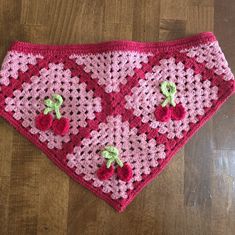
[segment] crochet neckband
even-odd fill
[[[115,41],[92,44],[62,45],[42,45],[23,42],[14,42],[5,57],[0,72],[0,116],[7,120],[14,128],[45,153],[51,161],[73,179],[107,202],[120,212],[124,210],[143,188],[162,172],[174,156],[188,141],[215,113],[221,106],[235,91],[234,77],[226,59],[213,33],[207,32],[190,37],[166,42],[149,42]]]
[[[116,50],[151,51],[166,51],[175,50],[176,48],[181,49],[193,46],[196,46],[202,43],[205,43],[215,41],[216,39],[215,35],[211,32],[203,32],[196,35],[191,36],[174,40],[161,42],[142,42],[138,41],[118,40],[109,41],[96,43],[82,44],[53,45],[39,44],[30,43],[28,42],[16,41],[12,43],[10,49],[21,52],[32,53],[40,53],[44,54],[44,53],[48,54],[53,53],[53,54],[57,53],[61,54],[65,53],[97,53]]]

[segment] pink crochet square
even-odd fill
[[[39,45],[21,42],[13,43],[3,62],[0,74],[0,115],[37,146],[62,170],[74,179],[110,204],[118,211],[123,211],[139,192],[164,169],[173,156],[189,139],[219,108],[234,91],[234,77],[214,35],[208,32],[188,38],[162,43],[145,43],[126,41],[115,41],[96,44],[56,46]],[[45,102],[52,97],[56,94],[60,96],[63,102],[56,106],[50,106]],[[163,90],[163,84],[173,84],[176,88],[172,90]],[[37,119],[40,115],[47,119],[41,120]],[[44,112],[48,108],[49,116]],[[60,118],[56,110],[61,114]],[[59,133],[61,127],[63,132]],[[171,95],[167,94],[174,91]]]

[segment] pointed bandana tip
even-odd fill
[[[23,42],[16,42],[12,44],[4,60],[0,72],[0,116],[7,120],[16,130],[30,140],[35,145],[42,150],[49,159],[69,176],[107,202],[120,212],[140,193],[142,189],[161,173],[174,156],[187,142],[215,113],[234,91],[234,78],[218,42],[213,34],[207,32],[185,39],[178,39],[173,42],[164,42],[158,43],[119,41],[87,45],[58,46],[42,45],[35,45]]]

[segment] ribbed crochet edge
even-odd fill
[[[169,51],[177,49],[182,49],[199,45],[205,43],[216,41],[215,35],[211,32],[203,32],[196,35],[188,37],[170,41],[160,42],[145,42],[122,40],[117,40],[97,43],[85,44],[58,45],[35,44],[33,43],[17,41],[12,43],[9,50],[14,50],[20,52],[38,54],[56,54],[87,53],[85,54],[98,53],[108,51],[120,50],[137,51],[147,51],[151,52],[160,51]]]
[[[145,180],[145,183],[137,186],[134,192],[130,194],[128,199],[122,203],[118,203],[117,200],[113,200],[105,194],[99,191],[95,187],[91,187],[90,183],[83,180],[82,177],[76,175],[72,173],[66,168],[64,166],[61,162],[59,162],[57,158],[54,154],[49,152],[47,148],[43,146],[41,142],[36,140],[31,134],[26,132],[24,128],[17,123],[9,114],[3,111],[5,110],[0,109],[0,115],[8,121],[16,129],[24,136],[32,142],[42,150],[59,168],[65,172],[72,178],[87,188],[95,194],[104,200],[113,207],[119,212],[122,212],[133,200],[143,188],[153,180],[156,176],[160,174],[175,154],[179,151],[181,147],[185,145],[198,129],[204,125],[206,121],[210,119],[214,114],[229,97],[233,94],[235,85],[230,89],[226,92],[224,94],[217,102],[216,106],[214,106],[212,110],[210,110],[204,118],[200,120],[200,125],[196,125],[185,137],[179,145],[177,146],[178,148],[171,152],[169,156],[160,167],[156,168]]]

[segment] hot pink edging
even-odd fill
[[[225,102],[227,99],[235,93],[235,85],[233,89],[234,90],[227,92],[228,96],[223,95],[223,100],[217,101],[216,106],[215,104],[214,109],[207,113],[207,116],[205,116],[201,119],[200,120],[200,124],[194,126],[194,128],[186,135],[185,136],[177,147],[174,148],[174,151],[171,152],[167,158],[167,159],[162,162],[161,165],[151,172],[151,175],[147,176],[145,179],[145,183],[143,184],[139,184],[135,189],[135,194],[133,195],[128,195],[129,198],[125,203],[119,212],[122,212],[133,200],[138,194],[140,192],[153,180],[162,172],[171,160],[175,155],[191,138],[206,122],[212,118],[212,117]]]
[[[52,54],[60,53],[63,54],[75,52],[97,52],[109,50],[115,50],[119,49],[124,50],[135,50],[139,51],[146,50],[150,51],[163,50],[174,50],[177,48],[184,48],[215,40],[213,33],[207,32],[184,39],[175,40],[170,42],[148,43],[125,41],[115,41],[96,44],[54,46],[17,42],[12,45],[11,49],[24,52]],[[94,187],[80,176],[73,174],[68,167],[64,165],[59,161],[53,152],[51,152],[38,140],[19,124],[16,120],[3,110],[0,110],[0,115],[8,121],[17,130],[28,139],[43,151],[48,157],[52,161],[62,170],[68,174],[72,178],[90,190],[95,194],[107,202],[119,212],[123,211],[127,206],[144,187],[160,174],[165,167],[175,154],[207,120],[211,118],[212,116],[228,98],[234,92],[231,89],[221,97],[214,107],[214,109],[207,112],[207,115],[202,118],[199,125],[195,125],[175,149],[168,155],[167,159],[162,162],[160,166],[153,170],[152,173],[145,178],[145,182],[136,186],[134,192],[130,193],[128,200],[118,203],[117,200],[113,200],[106,194]]]
[[[17,41],[11,44],[10,50],[15,50],[19,52],[31,53],[50,54],[85,53],[94,53],[103,52],[111,50],[121,50],[126,51],[124,50],[144,51],[148,50],[149,52],[154,51],[162,51],[166,50],[186,48],[192,46],[196,46],[202,43],[205,43],[217,40],[215,36],[212,32],[204,32],[193,36],[188,37],[170,41],[160,42],[143,42],[123,40],[117,40],[98,43],[82,44],[60,45],[55,45],[35,44],[26,42]]]
[[[45,154],[53,163],[74,180],[82,185],[91,191],[96,195],[104,200],[108,203],[118,211],[120,212],[122,211],[122,207],[116,204],[116,202],[114,201],[104,193],[98,190],[86,181],[85,181],[81,175],[76,175],[72,173],[68,167],[64,165],[59,161],[58,160],[54,154],[49,151],[44,145],[31,134],[28,132],[26,130],[23,126],[19,125],[15,119],[7,113],[2,110],[0,110],[0,116],[4,118],[6,120],[21,134],[34,144],[41,150],[45,153]]]
[[[156,169],[152,171],[151,175],[147,176],[144,184],[139,184],[135,189],[134,193],[128,195],[129,199],[124,202],[126,203],[121,204],[117,204],[117,201],[112,199],[107,195],[101,191],[99,191],[94,187],[86,181],[84,180],[82,176],[78,175],[72,174],[72,172],[59,161],[57,159],[44,145],[31,134],[22,126],[18,124],[16,120],[6,112],[4,110],[0,110],[0,115],[10,123],[13,127],[34,144],[45,153],[48,158],[63,171],[66,173],[74,180],[90,190],[109,204],[119,212],[125,211],[125,209],[133,200],[138,194],[138,193],[144,189],[147,184],[148,184],[159,175],[162,171],[168,164],[173,157],[181,148],[183,146],[187,143],[196,131],[202,127],[205,123],[207,121],[213,116],[227,99],[235,92],[235,86],[233,86],[233,89],[229,90],[227,94],[223,96],[221,100],[217,101],[216,106],[208,112],[206,116],[205,116],[200,120],[200,124],[194,126],[194,128],[189,132],[178,146],[170,154],[166,160],[164,160],[160,167],[156,167]]]

